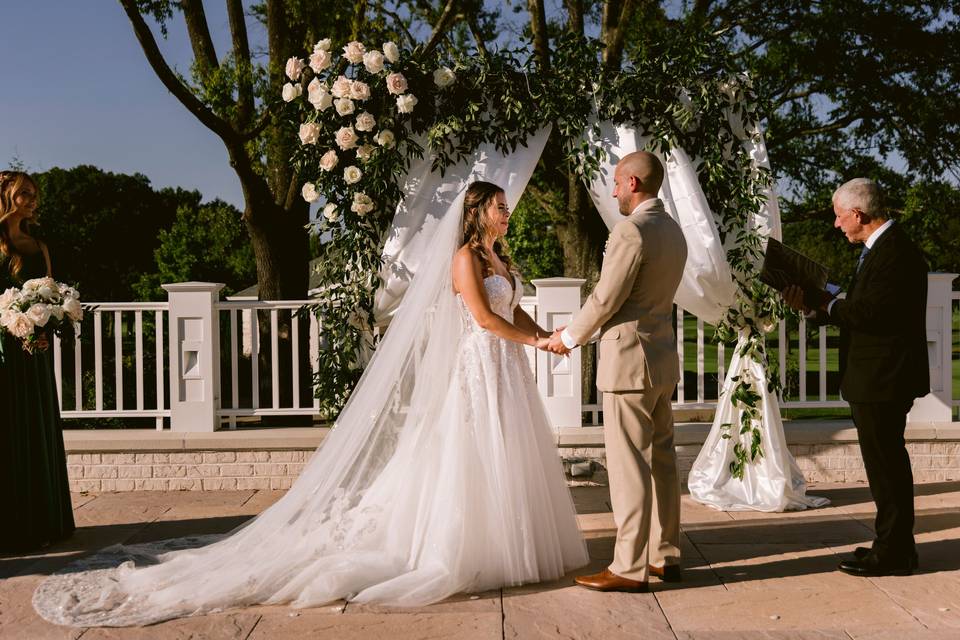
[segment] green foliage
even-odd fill
[[[507,240],[511,256],[516,263],[526,281],[541,278],[555,277],[563,274],[562,250],[551,222],[549,213],[535,202],[528,192],[522,197],[512,213]]]
[[[228,296],[256,281],[256,270],[253,252],[247,240],[240,213],[235,207],[219,200],[203,205],[196,201],[182,204],[178,207],[172,226],[159,232],[159,245],[153,253],[156,269],[140,276],[135,288],[140,299],[165,299],[166,295],[159,285],[164,283],[188,281],[220,282],[226,284],[223,294]]]

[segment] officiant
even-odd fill
[[[928,267],[921,253],[900,226],[883,210],[881,188],[870,179],[858,178],[841,185],[833,195],[834,224],[851,243],[864,245],[845,298],[825,296],[820,308],[806,309],[799,286],[784,288],[784,299],[792,308],[803,311],[817,324],[831,324],[840,327],[840,388],[843,399],[850,404],[871,492],[877,508],[873,546],[856,548],[853,559],[840,562],[839,570],[858,576],[909,575],[919,566],[914,539],[913,477],[904,438],[906,417],[915,399],[929,393],[929,374],[925,326]]]

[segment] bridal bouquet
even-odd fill
[[[27,280],[20,289],[11,287],[0,295],[0,332],[9,333],[20,341],[24,350],[30,353],[47,349],[46,331],[61,333],[66,326],[75,324],[82,320],[83,314],[77,290],[50,277]]]

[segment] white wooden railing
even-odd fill
[[[69,420],[93,418],[122,419],[127,427],[131,419],[152,419],[157,429],[208,431],[267,416],[317,415],[320,402],[301,397],[296,391],[305,377],[316,373],[320,330],[313,315],[293,313],[310,301],[219,300],[220,285],[188,283],[170,286],[168,302],[88,303],[80,337],[71,344],[53,341],[54,370],[63,418]],[[785,321],[771,337],[770,357],[777,362],[784,391],[780,406],[790,409],[846,407],[835,390],[835,328],[821,327],[811,332],[802,319],[797,327]],[[731,353],[723,344],[711,345],[713,328],[677,310],[677,351],[686,371],[676,391],[674,409],[714,410]],[[928,302],[928,337],[931,341],[931,372],[937,411],[956,412],[960,401],[952,392],[952,381],[958,368],[952,348],[960,334],[960,292],[952,292],[943,274],[931,274],[931,298]],[[529,359],[556,427],[601,424],[602,394],[596,391],[594,403],[581,398],[580,355],[567,360],[528,348]],[[580,281],[568,279],[537,280],[537,295],[523,297],[520,305],[545,328],[565,323],[576,310]],[[260,352],[267,343],[270,355],[266,371],[262,370]],[[797,353],[797,369],[788,372],[791,348]],[[309,354],[308,365],[299,358],[304,340]],[[934,282],[939,276],[940,307],[934,297]],[[289,342],[279,335],[289,327]],[[808,385],[808,374],[817,381]]]

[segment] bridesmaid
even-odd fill
[[[0,529],[0,553],[14,553],[38,549],[69,536],[75,529],[72,511],[51,349],[29,353],[23,350],[17,339],[5,333],[0,341],[0,487],[4,493],[5,519],[8,525]],[[51,262],[46,245],[31,235],[29,226],[34,217],[38,199],[38,186],[28,174],[17,171],[2,171],[0,175],[0,293],[10,287],[20,287],[25,280],[52,275]]]

